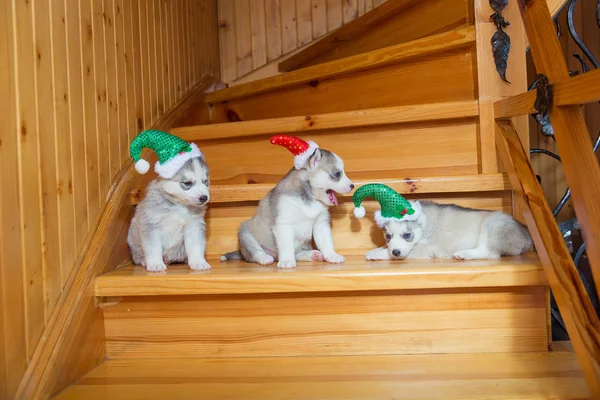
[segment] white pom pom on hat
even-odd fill
[[[135,169],[138,173],[142,174],[146,174],[149,171],[150,165],[146,160],[142,159],[141,159],[135,163]]]
[[[358,218],[364,218],[366,214],[366,211],[364,207],[362,206],[358,206],[360,207],[355,207],[353,212],[355,217]]]

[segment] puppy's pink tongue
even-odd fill
[[[332,190],[328,190],[327,192],[329,199],[332,204],[336,206],[338,205],[338,201],[335,192]]]

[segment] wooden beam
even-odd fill
[[[600,166],[592,145],[585,121],[581,113],[579,105],[555,106],[549,112],[565,175],[572,193],[572,201],[586,244],[586,250],[596,286],[600,288],[600,200]],[[538,74],[546,75],[550,83],[565,82],[569,79],[569,73],[562,49],[557,37],[546,0],[518,0],[519,5],[527,35],[530,41],[532,55]],[[590,97],[593,93],[600,94],[600,71],[586,74],[588,78],[584,81],[585,75],[580,78],[584,83],[589,81],[590,90],[582,84],[576,85]],[[597,390],[592,390],[600,399],[600,382],[596,382]],[[574,95],[566,98],[573,100],[581,97]]]
[[[585,376],[594,398],[600,398],[600,323],[561,234],[525,151],[513,126],[510,121],[497,121],[496,144],[514,190],[516,199],[524,205],[523,210],[525,218],[549,282]]]
[[[314,66],[253,82],[233,87],[208,94],[206,98],[209,103],[217,103],[281,89],[287,87],[325,79],[351,72],[357,72],[367,69],[397,63],[431,54],[463,47],[475,41],[475,27],[466,27],[402,44],[392,46]]]
[[[600,70],[594,70],[583,74],[567,78],[552,85],[553,95],[553,105],[561,107],[568,106],[572,106],[600,101]],[[494,104],[494,113],[496,119],[506,119],[521,115],[528,115],[536,112],[534,105],[536,98],[536,90],[533,90],[499,101]]]
[[[173,129],[171,133],[187,141],[199,141],[217,139],[227,139],[251,136],[283,133],[306,132],[329,129],[370,126],[415,122],[442,120],[475,117],[479,113],[477,100],[463,101],[407,106],[402,106],[368,109],[357,111],[347,111],[307,116],[286,117],[270,119],[192,126]]]
[[[498,173],[496,174],[483,174],[464,176],[429,177],[410,179],[374,179],[354,181],[357,187],[369,183],[378,182],[385,183],[401,194],[449,193],[459,193],[484,191],[489,192],[511,190],[507,175]],[[270,183],[259,184],[213,185],[210,190],[211,194],[211,203],[225,203],[251,201],[257,201],[263,198],[276,184]],[[134,189],[131,193],[131,205],[138,205],[145,194],[145,189]]]

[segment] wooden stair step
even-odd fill
[[[473,25],[405,43],[383,48],[318,65],[259,80],[213,92],[206,95],[206,102],[213,104],[255,95],[315,81],[331,78],[335,76],[407,61],[420,57],[464,47],[473,44],[475,40],[475,29]]]
[[[545,353],[453,354],[419,355],[306,357],[235,358],[221,359],[108,360],[92,370],[78,382],[57,396],[57,400],[194,399],[310,399],[404,399],[409,400],[432,399],[459,400],[551,399],[556,400],[584,399],[590,396],[574,354],[562,351]]]
[[[461,176],[423,177],[405,179],[385,178],[381,176],[368,177],[369,173],[352,173],[356,187],[369,183],[383,183],[391,187],[401,194],[461,193],[470,192],[487,192],[511,190],[510,183],[506,174],[485,174]],[[224,184],[212,185],[210,189],[212,204],[257,201],[261,199],[274,187],[276,183],[257,183],[255,184]],[[131,194],[131,205],[138,205],[145,194],[145,189],[134,189]],[[275,175],[261,178],[272,180],[280,179],[282,175]],[[345,198],[340,197],[340,202]]]
[[[296,269],[279,269],[275,266],[263,266],[237,261],[222,263],[216,258],[207,259],[213,268],[207,271],[191,271],[187,265],[171,265],[166,272],[154,273],[148,272],[141,266],[128,266],[97,277],[95,281],[95,295],[100,296],[140,296],[218,294],[293,293],[387,290],[504,287],[537,286],[546,284],[546,279],[537,255],[531,253],[516,257],[504,257],[499,260],[483,260],[461,261],[440,259],[430,260],[383,261],[367,261],[361,256],[348,256],[344,264],[312,263],[299,263]]]
[[[460,101],[404,106],[388,107],[300,116],[286,117],[225,123],[174,128],[171,133],[187,141],[201,141],[239,138],[263,135],[291,133],[295,134],[342,128],[375,126],[406,123],[448,120],[466,118],[473,118],[479,115],[479,105],[477,100]]]

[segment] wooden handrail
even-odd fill
[[[510,121],[496,121],[496,145],[514,190],[516,199],[523,204],[523,213],[542,263],[545,272],[569,334],[586,380],[595,399],[600,398],[600,323],[583,284],[553,216],[546,199],[517,133]]]

